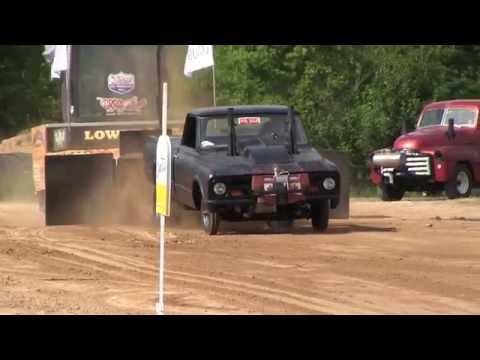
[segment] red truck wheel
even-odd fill
[[[445,185],[445,190],[446,194],[449,199],[467,198],[471,195],[472,187],[472,175],[470,171],[467,166],[463,165],[457,165],[454,175]]]

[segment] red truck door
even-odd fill
[[[450,140],[449,143],[450,150],[454,156],[454,158],[460,161],[467,161],[472,165],[473,171],[473,175],[476,181],[480,181],[480,145],[479,112],[477,108],[461,106],[459,107],[451,107],[447,109],[444,120],[446,122],[452,117],[455,121],[455,138]]]
[[[474,160],[472,163],[474,174],[473,174],[475,181],[480,182],[480,111],[477,117],[477,122],[475,127],[471,133],[471,137],[470,141],[474,155]]]

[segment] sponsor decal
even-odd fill
[[[90,131],[84,131],[84,140],[87,141],[93,141],[98,140],[96,141],[107,140],[118,140],[120,136],[120,131],[118,130],[100,130],[92,131],[88,130]]]
[[[54,146],[56,149],[63,148],[66,146],[66,129],[56,129],[54,132],[53,136],[54,138]]]
[[[262,122],[260,117],[243,117],[238,119],[239,121],[239,125],[260,125],[261,123]]]
[[[101,107],[106,111],[106,115],[112,116],[119,115],[138,115],[142,113],[145,107],[148,103],[147,99],[143,98],[139,100],[136,96],[128,99],[114,98],[108,98],[96,97]]]
[[[112,92],[119,95],[125,95],[131,93],[135,88],[135,74],[128,74],[121,72],[117,74],[109,74],[107,81],[108,85],[108,89]]]

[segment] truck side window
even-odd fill
[[[444,109],[436,109],[434,110],[426,111],[422,116],[422,118],[419,124],[419,128],[424,127],[430,126],[441,125],[444,113]]]
[[[196,148],[196,122],[194,117],[190,116],[188,116],[185,122],[183,138],[182,139],[182,145],[185,146],[192,148]]]

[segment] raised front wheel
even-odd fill
[[[211,236],[216,235],[218,232],[219,227],[220,223],[220,218],[217,212],[210,212],[202,200],[201,216],[201,219],[202,225],[206,233]]]

